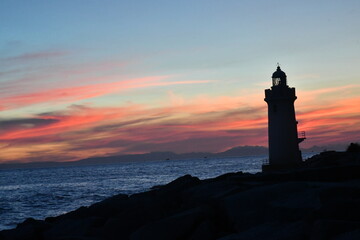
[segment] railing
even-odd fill
[[[306,140],[306,135],[305,131],[301,131],[300,134],[301,138],[305,138]]]
[[[306,139],[306,135],[305,131],[302,131],[298,133],[298,136],[300,135],[300,137],[298,137],[298,142],[300,143],[301,142],[305,140]]]

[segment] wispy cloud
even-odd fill
[[[0,58],[0,62],[27,62],[37,60],[43,60],[65,56],[70,54],[70,52],[68,51],[38,51],[40,52],[36,52],[26,53],[14,56],[4,58]]]
[[[55,123],[58,120],[54,119],[50,119],[34,118],[26,118],[22,119],[16,119],[4,120],[0,120],[0,133],[4,131],[7,131],[17,129],[25,129],[37,127],[41,127]]]
[[[178,81],[171,81],[168,76],[153,76],[149,77],[138,78],[107,83],[100,83],[78,86],[72,87],[58,88],[38,91],[31,93],[16,95],[3,98],[0,97],[1,103],[0,107],[3,109],[8,109],[21,107],[41,103],[48,103],[54,101],[58,103],[71,102],[86,99],[97,97],[113,93],[126,91],[132,89],[163,86],[207,83],[210,81],[202,80]]]
[[[349,84],[347,85],[340,86],[334,87],[330,87],[318,89],[299,92],[297,93],[299,98],[304,103],[309,107],[313,106],[314,101],[331,101],[332,103],[336,103],[339,99],[353,97],[358,95],[356,89],[360,89],[360,84]]]

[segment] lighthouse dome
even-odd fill
[[[280,66],[278,66],[276,71],[273,73],[272,78],[275,78],[286,79],[286,75],[285,72],[283,72],[280,68]]]
[[[273,86],[278,86],[278,85],[282,86],[286,86],[287,84],[287,79],[286,81],[287,76],[286,76],[285,72],[283,72],[280,68],[280,66],[278,66],[276,71],[273,73],[272,78],[273,82]]]

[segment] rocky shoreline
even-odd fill
[[[182,239],[219,239],[224,240],[247,239],[360,239],[360,152],[324,152],[307,160],[302,168],[278,172],[251,174],[239,172],[226,174],[213,179],[201,180],[188,174],[162,186],[156,186],[150,191],[132,195],[116,195],[103,201],[57,217],[50,217],[43,220],[28,219],[14,229],[0,231],[0,239],[70,239],[96,240],[101,239],[155,239],[159,240]]]

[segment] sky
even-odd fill
[[[133,1],[109,0],[0,0],[0,162],[71,161],[90,157],[165,151],[180,153],[201,151],[220,152],[236,146],[249,145],[267,146],[267,106],[264,100],[264,89],[271,88],[271,76],[278,62],[288,78],[288,86],[296,88],[297,99],[295,103],[299,131],[306,131],[307,139],[301,144],[301,148],[355,142],[360,142],[360,0],[319,0],[315,1],[263,0],[205,0],[157,1],[137,0]]]

